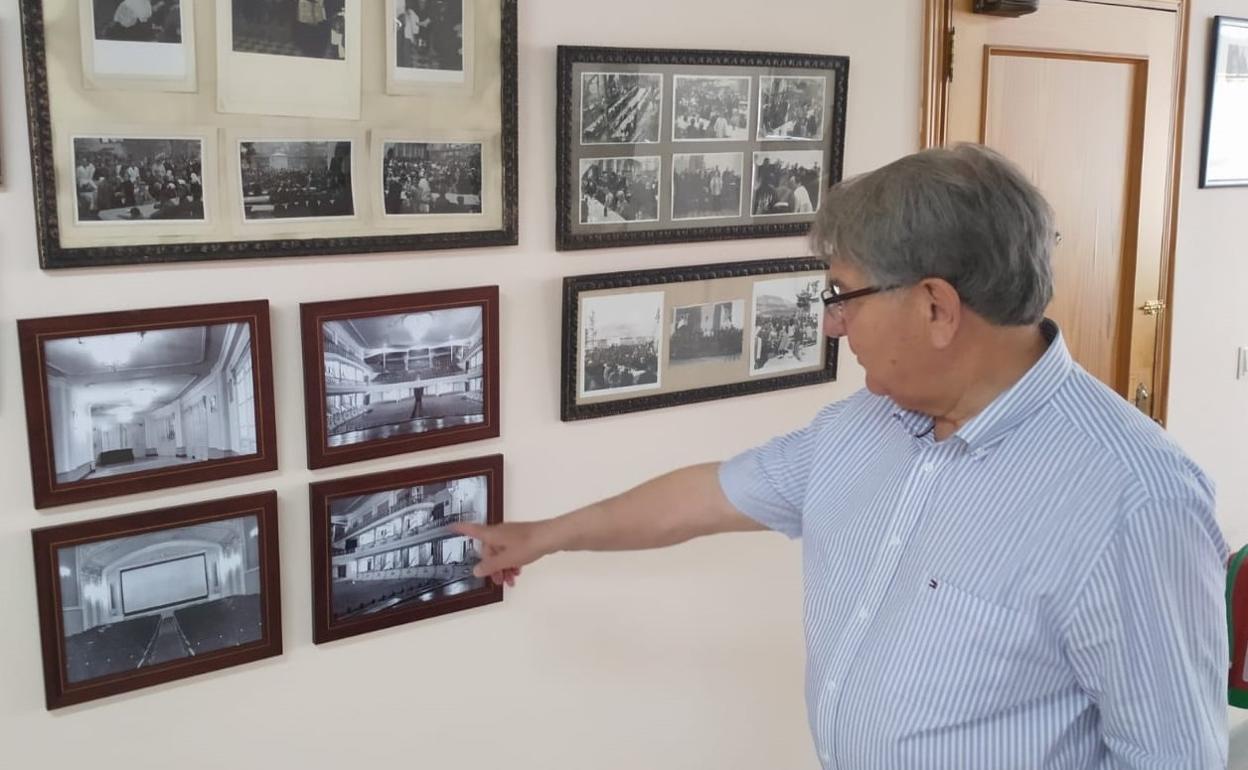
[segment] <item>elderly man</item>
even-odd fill
[[[1223,564],[1229,552],[1214,520],[1212,484],[1161,429],[1073,362],[1057,327],[1042,315],[1052,293],[1050,254],[1056,238],[1052,212],[1037,190],[1006,160],[984,147],[964,145],[910,156],[829,190],[812,241],[830,262],[825,321],[830,334],[844,337],[866,372],[866,389],[823,409],[810,424],[726,461],[677,470],[619,495],[547,521],[460,528],[485,544],[478,574],[511,583],[522,565],[559,550],[607,550],[665,546],[710,533],[769,528],[803,540],[809,720],[823,767],[850,770],[1209,769],[1227,765],[1227,647]]]

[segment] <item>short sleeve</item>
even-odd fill
[[[760,446],[752,448],[722,463],[719,468],[719,482],[724,494],[739,511],[769,529],[784,533],[791,538],[801,537],[802,529],[802,512],[811,468],[818,446],[825,438],[830,427],[844,408],[845,401],[826,406],[811,423],[793,432],[779,436]]]

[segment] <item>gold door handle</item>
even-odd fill
[[[1160,300],[1149,300],[1142,305],[1138,309],[1148,316],[1155,316],[1159,315],[1165,310],[1166,306],[1165,302]]]

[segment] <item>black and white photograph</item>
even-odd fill
[[[737,361],[744,353],[744,300],[733,300],[674,308],[669,341],[669,361],[674,364],[688,364],[712,361]]]
[[[394,17],[395,55],[394,67],[396,76],[404,80],[454,81],[463,79],[465,67],[464,46],[464,0],[393,0]]]
[[[751,83],[751,77],[726,77],[675,75],[674,80],[673,123],[673,141],[730,141],[747,140]]]
[[[198,139],[82,136],[73,138],[76,223],[122,223],[179,220],[205,222],[205,188],[203,174],[203,141]]]
[[[344,60],[346,56],[345,0],[229,0],[232,4],[231,12],[233,34],[232,47],[235,52],[332,60]]]
[[[630,222],[651,222],[659,220],[659,210],[661,159],[657,156],[642,157],[584,158],[580,160],[580,224],[618,224]]]
[[[403,216],[437,214],[480,214],[482,210],[482,144],[472,143],[386,142],[384,146],[383,171],[383,187],[384,211],[387,216]]]
[[[657,389],[662,385],[659,363],[662,352],[664,292],[643,292],[590,297],[583,298],[580,311],[581,365],[581,395],[611,395]]]
[[[797,140],[822,140],[826,95],[826,79],[821,77],[774,77],[762,76],[760,80],[759,122],[757,135],[760,140],[792,139]]]
[[[473,577],[472,568],[481,560],[476,541],[451,532],[449,526],[457,522],[486,524],[488,515],[488,492],[486,476],[472,476],[393,489],[365,495],[332,498],[329,516],[331,558],[330,575],[332,620],[371,616],[437,602],[485,587],[486,579]]]
[[[44,367],[49,400],[55,479],[57,484],[75,483],[257,454],[252,344],[248,323],[232,323],[53,339],[44,342]]]
[[[823,182],[823,152],[819,150],[802,151],[780,151],[754,152],[751,212],[756,216],[774,216],[812,214],[818,210]]]
[[[257,140],[240,142],[240,168],[244,219],[248,221],[281,218],[324,219],[355,216],[352,182],[352,143],[348,141],[280,141]]]
[[[751,333],[750,375],[760,375],[821,366],[820,350],[823,343],[823,304],[820,297],[825,284],[822,277],[803,276],[756,281],[753,290],[753,319]]]
[[[674,154],[672,161],[673,168],[672,187],[672,217],[679,220],[739,217],[741,213],[743,153]]]
[[[583,72],[581,76],[581,144],[635,144],[659,142],[662,113],[663,74],[650,73],[629,73]]]
[[[67,681],[70,685],[257,642],[264,637],[261,597],[259,526],[257,516],[247,516],[60,548],[57,552]]]
[[[482,307],[474,306],[400,314],[358,317],[323,322],[325,410],[330,448],[469,425],[485,423],[485,378]]]
[[[182,43],[182,18],[180,0],[92,0],[94,20],[94,35],[96,40],[123,42],[177,44]]]
[[[1201,176],[1201,187],[1248,186],[1248,104],[1248,19],[1217,17],[1214,24],[1214,40],[1211,53],[1212,67],[1209,77],[1205,122],[1204,154]]]

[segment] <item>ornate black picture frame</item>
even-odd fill
[[[1204,188],[1248,186],[1248,145],[1243,137],[1248,125],[1248,67],[1248,19],[1216,15],[1212,22],[1202,141],[1202,150],[1199,187]]]
[[[717,50],[650,49],[559,46],[557,70],[557,192],[556,247],[560,250],[727,239],[797,235],[807,232],[827,188],[842,179],[849,61],[845,56]]]
[[[810,257],[714,264],[702,266],[570,276],[564,279],[561,367],[561,419],[569,421],[601,417],[814,384],[836,380],[838,340],[824,336],[824,316],[820,293],[826,284],[827,263]]]
[[[357,122],[337,121],[332,131],[314,116],[266,115],[219,117],[216,108],[226,94],[210,92],[215,82],[203,74],[178,85],[153,84],[142,77],[92,79],[75,66],[80,59],[87,63],[92,34],[89,11],[78,14],[79,0],[55,0],[57,12],[44,15],[54,0],[20,0],[26,97],[40,266],[46,269],[90,266],[505,246],[518,244],[517,0],[464,0],[466,62],[460,82],[360,83],[372,96]],[[131,163],[151,155],[151,141],[168,144],[161,152],[190,158],[199,178],[177,186],[177,200],[193,213],[157,219],[150,207],[165,202],[163,195],[146,202],[123,196],[104,222],[93,204],[82,206],[76,160],[104,149]],[[294,157],[304,150],[322,157],[335,175],[346,180],[332,189],[352,199],[344,206],[334,197],[305,204],[313,219],[258,219],[248,212],[248,202],[259,197],[279,209],[272,187],[251,191],[242,169],[278,154]],[[391,212],[389,158],[464,156],[480,170],[475,197],[468,188],[441,197],[448,205],[420,205]],[[231,12],[216,2],[182,0],[184,44],[225,56],[229,46],[216,34]],[[359,55],[361,47],[386,46],[395,26],[383,2],[345,0],[357,35],[344,56]],[[413,129],[403,115],[419,114],[421,108],[490,114],[482,127],[470,126],[450,137],[445,131]],[[272,55],[266,58],[299,64],[297,57]],[[157,123],[161,114],[179,115],[177,122]],[[290,91],[316,91],[299,83],[289,83]],[[94,41],[112,44],[97,27]],[[130,53],[131,62],[143,62],[142,51]],[[234,51],[238,52],[239,25],[234,25]],[[138,96],[146,100],[146,110],[132,105]]]

